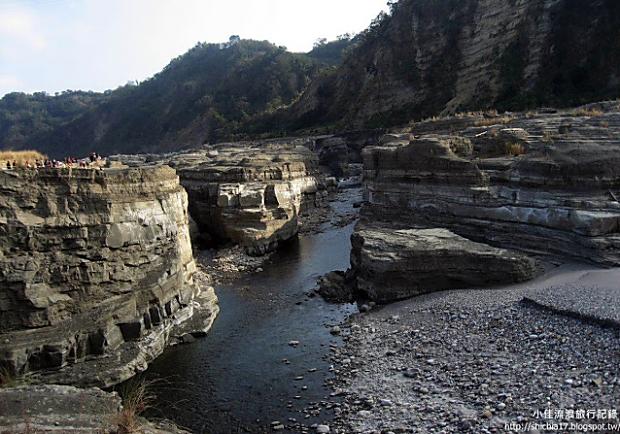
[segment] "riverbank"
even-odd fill
[[[601,412],[596,419],[581,417],[581,411],[601,411],[608,416],[617,410],[620,394],[619,368],[620,334],[617,328],[606,327],[538,308],[521,300],[530,294],[547,293],[569,287],[582,289],[581,301],[574,301],[575,305],[586,305],[590,293],[594,294],[617,281],[618,270],[598,271],[588,266],[564,265],[528,283],[495,289],[443,291],[388,305],[365,314],[355,314],[341,326],[345,345],[335,351],[332,360],[336,368],[335,392],[345,397],[331,432],[350,433],[402,433],[425,432],[464,433],[518,432],[517,424],[555,422],[560,423],[614,423],[616,419],[604,419]]]
[[[216,434],[281,432],[286,433],[314,432],[317,425],[329,425],[341,398],[330,394],[334,373],[329,359],[331,351],[343,344],[341,337],[331,333],[332,328],[346,319],[355,309],[354,305],[328,304],[313,293],[318,278],[329,271],[348,268],[353,221],[358,209],[353,205],[361,199],[360,190],[349,190],[337,193],[329,203],[328,214],[317,223],[314,230],[284,244],[275,252],[259,263],[237,253],[220,251],[214,258],[221,264],[213,264],[207,255],[197,254],[198,266],[216,279],[213,283],[222,309],[208,336],[189,345],[178,346],[167,351],[146,370],[145,381],[153,381],[156,401],[148,416],[154,418],[165,417],[194,432]]]

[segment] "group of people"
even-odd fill
[[[80,159],[73,157],[67,157],[63,160],[50,159],[32,160],[34,161],[26,160],[20,163],[16,160],[6,162],[6,169],[15,169],[20,167],[32,169],[43,168],[62,168],[67,167],[90,168],[94,167],[98,168],[102,168],[102,164],[95,164],[104,162],[105,158],[101,156],[98,153],[92,152],[89,157]]]

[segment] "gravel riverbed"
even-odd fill
[[[340,327],[345,346],[333,350],[332,359],[338,378],[333,382],[334,395],[344,396],[344,402],[335,409],[336,418],[330,432],[351,433],[461,433],[548,432],[526,423],[612,423],[620,402],[620,333],[617,328],[600,326],[540,309],[521,302],[529,292],[577,281],[583,284],[584,299],[597,282],[582,281],[588,271],[578,266],[560,268],[528,284],[501,289],[446,291],[422,296],[352,316]],[[572,432],[569,428],[554,432]]]

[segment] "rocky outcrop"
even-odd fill
[[[91,434],[127,432],[134,429],[142,434],[189,434],[168,421],[152,423],[132,413],[137,409],[124,411],[120,396],[115,392],[106,392],[97,388],[82,389],[69,386],[49,385],[27,385],[8,388],[0,388],[0,433],[70,433]]]
[[[357,290],[368,296],[372,301],[381,302],[392,301],[438,290],[457,288],[482,287],[494,284],[520,282],[532,278],[537,272],[536,262],[522,254],[477,243],[459,236],[445,229],[406,229],[396,230],[388,228],[358,227],[352,237],[351,267],[355,272]]]
[[[123,381],[141,370],[173,340],[175,329],[198,312],[202,320],[200,330],[208,330],[217,312],[216,299],[211,288],[202,291],[192,281],[196,270],[188,230],[187,196],[174,171],[167,166],[140,169],[52,169],[0,171],[0,365],[16,375],[32,373],[44,375],[47,380],[62,383],[109,385]]]
[[[374,21],[368,29],[357,37],[355,46],[349,51],[342,65],[312,81],[308,88],[286,113],[295,128],[334,124],[342,128],[371,128],[401,125],[414,118],[419,119],[444,113],[491,108],[515,110],[544,105],[568,106],[620,96],[620,47],[615,43],[620,37],[620,6],[616,0],[462,0],[455,1],[401,0],[392,4],[392,14]]]
[[[201,234],[217,242],[231,242],[243,246],[249,254],[258,255],[274,250],[279,243],[295,236],[299,228],[301,215],[309,209],[322,205],[328,186],[319,171],[318,158],[306,147],[294,143],[255,143],[243,142],[216,145],[183,153],[154,156],[115,156],[114,158],[128,164],[139,165],[147,161],[165,162],[175,168],[189,196],[189,210]]]
[[[563,111],[550,110],[504,115],[474,113],[413,124],[410,133],[386,135],[380,145],[363,149],[366,201],[362,210],[362,221],[353,237],[352,267],[358,289],[381,301],[399,298],[428,290],[485,285],[490,282],[520,281],[535,274],[536,268],[525,256],[502,249],[512,249],[535,255],[592,262],[616,267],[620,262],[620,116],[619,102],[606,102]]]
[[[436,130],[432,128],[433,122],[413,126],[411,140],[366,149],[364,153],[365,176],[369,205],[366,211],[377,217],[425,225],[446,227],[459,235],[498,246],[595,262],[606,265],[617,265],[620,261],[620,165],[620,114],[618,102],[610,102],[562,112],[520,114],[497,119],[478,117],[463,125],[460,118],[451,126],[449,120],[438,121]],[[418,127],[425,135],[417,137]]]
[[[27,432],[47,433],[52,432],[77,432],[84,433],[107,432],[114,432],[118,429],[119,416],[122,409],[121,399],[118,394],[105,392],[97,388],[81,389],[69,386],[42,385],[38,386],[22,386],[10,388],[0,389],[0,432],[20,433]]]

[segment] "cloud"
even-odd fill
[[[38,25],[35,15],[24,9],[18,9],[14,10],[4,10],[0,16],[0,35],[4,38],[10,38],[10,40],[4,40],[14,45],[24,45],[32,49],[41,50],[47,46],[46,41],[42,34],[40,25]]]

